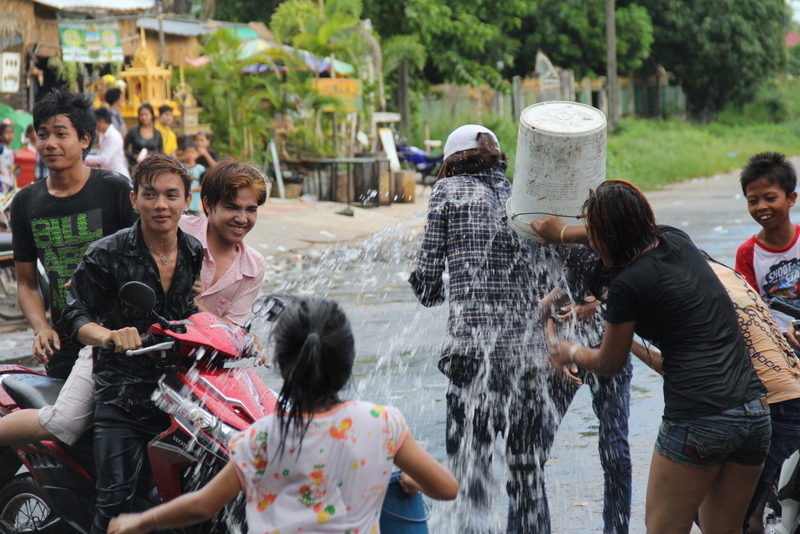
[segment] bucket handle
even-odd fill
[[[512,219],[515,219],[523,215],[535,215],[556,216],[562,218],[571,218],[580,219],[583,217],[579,215],[578,216],[572,215],[564,215],[545,212],[524,212],[522,213],[517,213],[512,215]]]
[[[410,522],[415,523],[426,523],[431,517],[431,511],[430,507],[426,501],[422,500],[425,511],[425,519],[413,518],[408,518],[394,513],[390,511],[385,509],[381,510],[381,514],[386,514],[399,519]]]

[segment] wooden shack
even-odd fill
[[[144,28],[146,37],[146,43],[155,58],[160,58],[161,50],[159,32],[163,32],[164,38],[163,58],[165,63],[176,67],[187,64],[187,60],[195,59],[201,56],[202,36],[213,33],[221,28],[228,28],[235,32],[242,42],[259,38],[274,43],[274,38],[268,28],[261,22],[252,22],[247,24],[226,22],[210,20],[206,21],[201,21],[170,16],[165,16],[160,20],[156,17],[141,17],[135,22],[138,28]]]
[[[62,47],[59,25],[59,14],[77,13],[96,20],[112,20],[118,24],[125,56],[132,56],[138,43],[124,40],[125,36],[135,32],[135,15],[156,6],[155,0],[71,0],[3,0],[0,12],[0,67],[14,65],[18,71],[10,75],[7,68],[0,72],[0,80],[5,76],[7,84],[0,83],[0,102],[16,109],[31,110],[38,92],[58,84],[54,70],[47,64],[51,57],[61,57]],[[11,77],[16,77],[18,84],[10,84]],[[19,58],[16,62],[4,61]]]

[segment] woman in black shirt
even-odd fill
[[[546,243],[587,242],[616,274],[608,289],[607,324],[600,349],[589,349],[567,341],[551,340],[551,359],[555,366],[573,363],[587,370],[605,374],[617,372],[624,366],[635,333],[660,349],[662,359],[641,347],[633,352],[664,376],[665,410],[650,468],[646,506],[647,532],[689,532],[697,512],[703,531],[740,532],[746,509],[762,467],[770,443],[770,419],[764,391],[749,360],[730,296],[687,235],[679,230],[658,226],[647,199],[635,186],[623,181],[607,181],[591,193],[582,210],[587,225],[567,227],[555,216],[530,223]]]
[[[124,143],[125,155],[131,168],[137,164],[144,156],[140,157],[141,151],[146,148],[148,153],[157,152],[163,152],[163,139],[160,132],[154,127],[154,111],[152,106],[148,103],[143,103],[139,106],[138,115],[138,124],[130,129],[125,136]]]

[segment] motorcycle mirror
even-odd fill
[[[267,321],[271,322],[275,321],[280,314],[284,309],[286,305],[277,295],[262,295],[256,299],[251,307],[252,316],[243,328],[249,331],[255,318],[263,318]]]
[[[142,282],[136,281],[129,281],[120,288],[119,297],[123,302],[140,311],[151,313],[163,329],[168,330],[166,329],[175,330],[166,319],[162,317],[154,311],[156,304],[156,295],[152,288]]]
[[[155,308],[156,302],[156,293],[147,285],[138,281],[131,281],[124,284],[119,291],[119,298],[125,303],[140,311],[149,312]]]

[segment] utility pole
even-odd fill
[[[617,74],[616,38],[615,17],[615,0],[606,0],[606,17],[607,55],[607,77],[608,115],[607,117],[609,129],[613,131],[616,127],[620,108],[620,95]]]
[[[165,38],[163,28],[163,20],[164,16],[163,11],[163,5],[162,1],[158,1],[158,14],[157,18],[158,24],[159,50],[159,63],[163,66],[165,62]]]
[[[400,64],[398,72],[398,107],[401,115],[400,128],[400,132],[406,139],[410,138],[411,131],[410,102],[410,93],[409,70],[408,59],[403,59]]]

